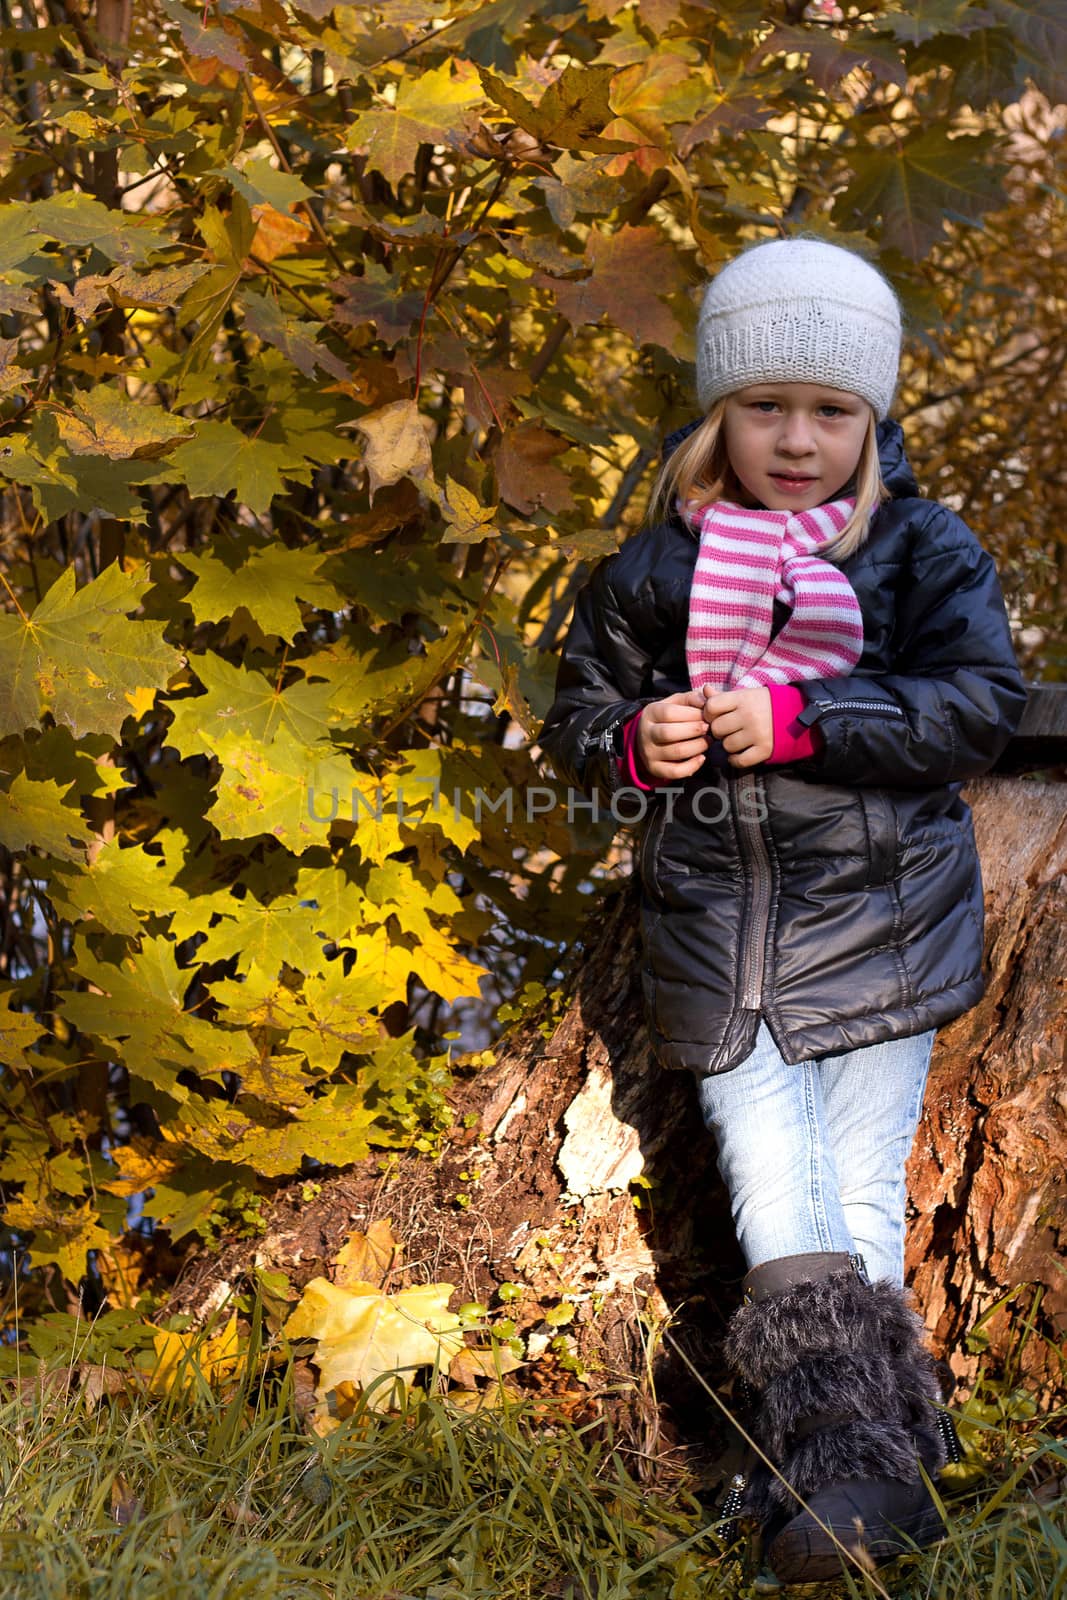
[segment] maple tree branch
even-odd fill
[[[247,72],[242,72],[240,76],[255,116],[264,134],[270,143],[278,159],[283,172],[292,175],[292,169],[268,120],[259,105]],[[314,209],[307,201],[301,200],[299,204],[307,216],[313,230],[319,238],[326,251],[342,273],[347,272],[347,266],[338,253],[327,231],[319,219]]]

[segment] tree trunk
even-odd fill
[[[965,1335],[1005,1296],[1011,1297],[984,1328],[992,1355],[1026,1375],[1029,1384],[1062,1400],[1067,1387],[1062,1354],[1050,1342],[1067,1327],[1067,1271],[1063,1265],[1067,1228],[1067,1089],[1064,1077],[1067,1000],[1067,786],[991,777],[972,785],[969,792],[985,886],[988,989],[980,1005],[939,1032],[924,1114],[908,1170],[912,1212],[908,1244],[908,1273],[932,1332],[960,1376],[973,1377],[979,1356],[964,1349]],[[1033,1334],[1018,1348],[1028,1308],[1037,1302]]]
[[[601,1392],[629,1390],[629,1415],[650,1432],[673,1410],[681,1437],[697,1438],[707,1422],[704,1397],[673,1356],[655,1366],[655,1405],[641,1375],[666,1323],[700,1369],[716,1377],[716,1346],[743,1272],[711,1140],[700,1121],[691,1079],[655,1068],[641,1021],[639,936],[633,887],[607,894],[584,929],[563,1014],[533,1016],[502,1041],[494,1065],[456,1085],[457,1111],[475,1114],[437,1163],[405,1157],[388,1177],[374,1160],[339,1174],[309,1206],[296,1185],[277,1200],[267,1238],[194,1264],[173,1298],[173,1308],[203,1313],[220,1302],[252,1263],[287,1270],[297,1285],[326,1267],[349,1232],[387,1215],[420,1277],[453,1282],[465,1298],[487,1300],[504,1281],[524,1289],[511,1314],[546,1357],[530,1367],[542,1384],[554,1370],[562,1384],[576,1354]],[[1067,1382],[1049,1337],[1067,1306],[1067,1276],[1056,1258],[1067,1229],[1067,1095],[1062,1078],[1067,944],[1064,886],[1067,843],[1063,785],[987,776],[969,789],[985,880],[989,982],[984,1001],[937,1036],[923,1120],[911,1159],[908,1270],[935,1346],[964,1381],[974,1379],[981,1357],[964,1339],[994,1305],[1009,1298],[984,1326],[989,1358],[1008,1365],[1047,1398],[1065,1398]],[[1020,1346],[1017,1336],[1037,1295],[1033,1332]]]

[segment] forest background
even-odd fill
[[[6,1328],[40,1356],[64,1347],[68,1318],[106,1304],[99,1351],[148,1372],[168,1350],[167,1294],[191,1257],[258,1233],[275,1191],[296,1181],[310,1205],[327,1171],[416,1151],[429,1160],[462,1121],[465,1077],[492,1061],[501,1032],[554,994],[590,902],[628,867],[625,831],[549,800],[535,742],[574,594],[595,563],[638,529],[664,435],[695,417],[692,338],[705,280],[748,240],[829,231],[880,264],[901,295],[909,331],[896,412],[923,491],[959,509],[997,561],[1024,671],[1032,682],[1067,678],[1063,343],[1065,15],[1057,0],[915,0],[868,6],[692,0],[335,4],[3,0],[0,216],[0,765],[0,872],[7,912],[0,949],[0,1149]],[[265,1286],[291,1306],[291,1284]]]

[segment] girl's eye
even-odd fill
[[[845,406],[833,405],[828,401],[823,405],[819,406],[819,410],[824,411],[832,411],[837,416],[845,416]],[[766,405],[773,406],[777,406],[777,400],[752,400],[753,410],[759,411]]]
[[[775,409],[777,405],[776,401],[762,400],[753,403],[755,409],[766,414],[767,411]]]

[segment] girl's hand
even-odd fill
[[[703,695],[699,690],[677,693],[645,706],[637,725],[636,742],[637,751],[648,773],[658,782],[682,780],[700,769],[704,762],[711,736],[702,713]]]
[[[714,692],[710,685],[705,685],[701,692],[704,700],[703,717],[713,736],[720,739],[732,765],[741,768],[752,766],[767,760],[773,752],[773,719],[769,689],[763,686]]]

